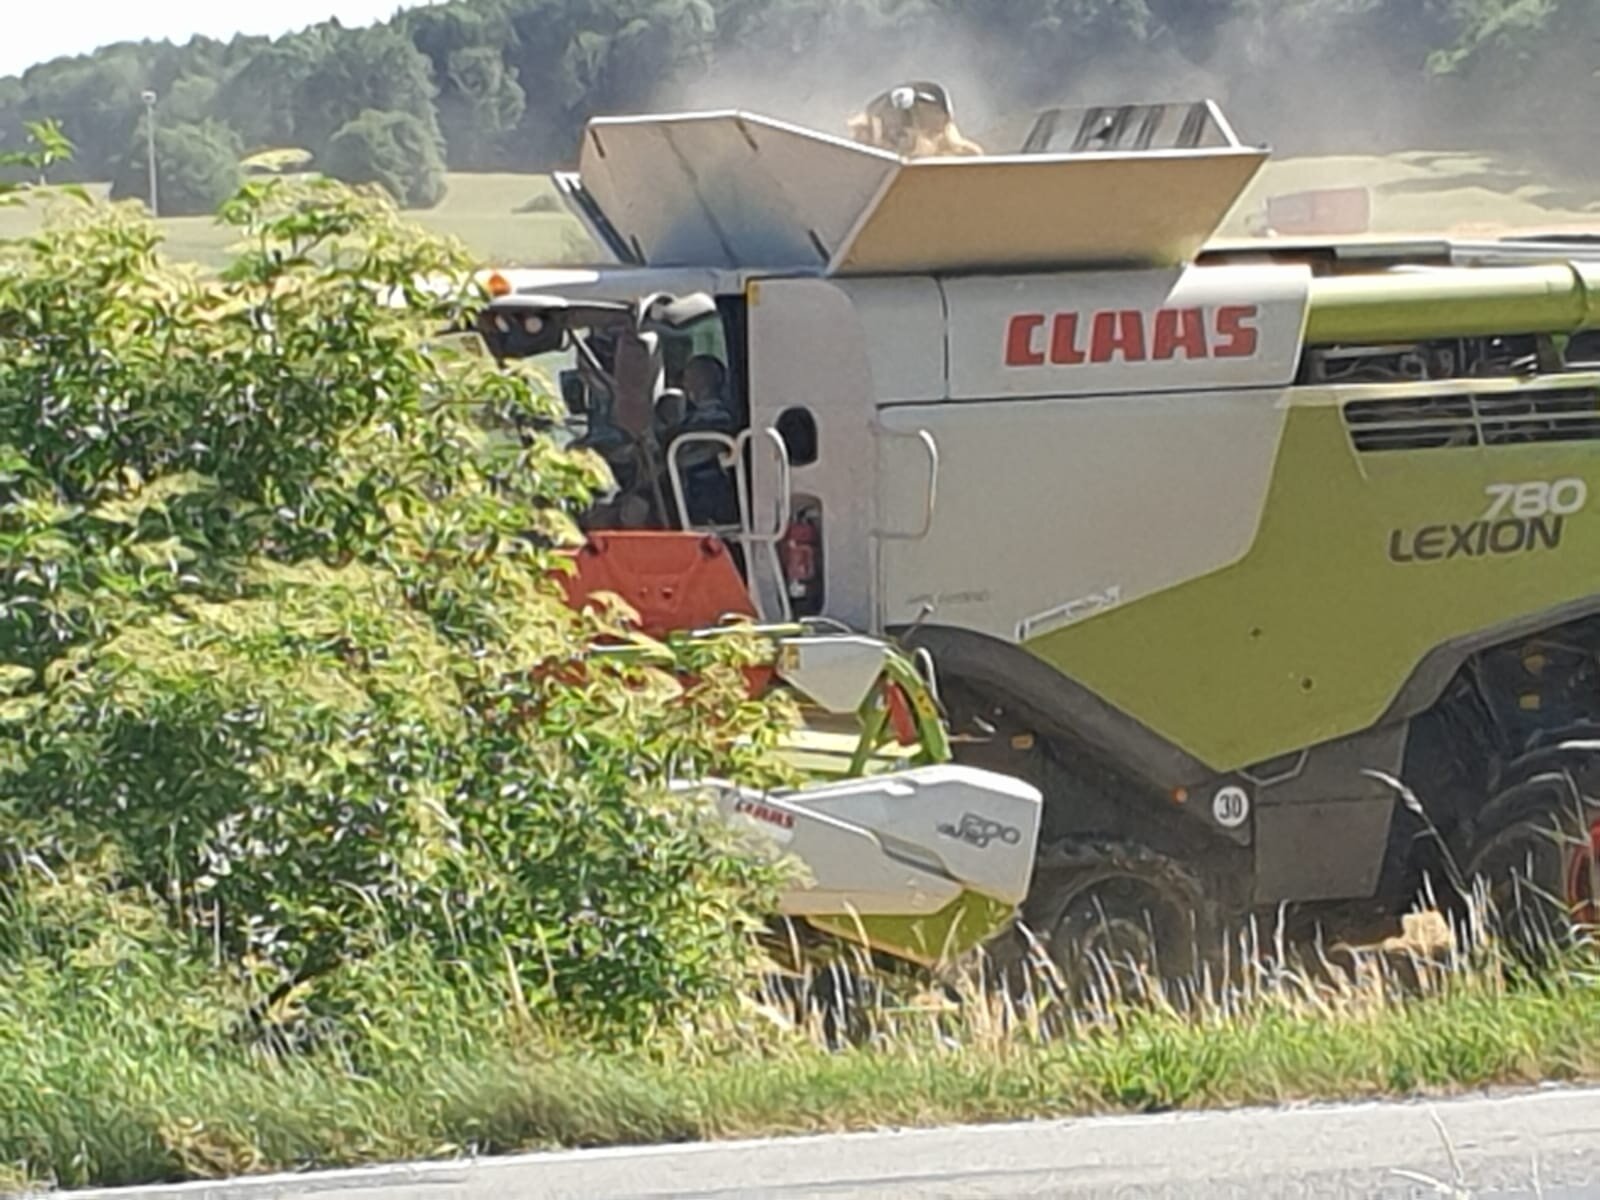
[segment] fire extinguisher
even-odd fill
[[[820,610],[821,590],[820,556],[821,552],[820,528],[814,508],[803,513],[789,524],[779,547],[780,559],[791,604],[797,615],[813,615]]]

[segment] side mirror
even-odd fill
[[[602,301],[573,301],[561,296],[518,292],[494,299],[477,313],[476,324],[481,337],[497,359],[533,357],[565,348],[569,333],[578,330],[593,330],[627,323],[630,318],[630,306],[618,302]]]
[[[566,333],[565,315],[533,310],[521,311],[509,306],[499,307],[491,306],[478,313],[477,324],[479,333],[492,355],[499,360],[534,357],[561,349]]]

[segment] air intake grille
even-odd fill
[[[1600,440],[1600,392],[1591,387],[1490,393],[1474,393],[1349,401],[1342,410],[1355,449],[1364,452]]]

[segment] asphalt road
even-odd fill
[[[1545,1088],[1535,1092],[1442,1101],[1162,1115],[640,1149],[588,1151],[254,1179],[240,1182],[71,1193],[80,1200],[506,1200],[733,1200],[887,1200],[990,1200],[1044,1197],[1245,1197],[1287,1200],[1298,1197],[1542,1197],[1546,1200],[1600,1197],[1600,1089]]]

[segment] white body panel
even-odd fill
[[[579,177],[611,222],[649,264],[822,269],[898,168],[896,155],[752,114],[713,112],[595,119],[589,124],[580,154]]]
[[[931,603],[933,620],[1013,641],[1035,636],[1227,565],[1248,551],[1261,517],[1284,416],[1279,390],[907,406],[888,409],[881,418],[887,427],[932,432],[941,459],[938,502],[927,537],[885,545],[881,563],[883,625],[906,623]],[[885,453],[878,474],[880,505],[887,520],[909,520],[922,503],[922,480]]]
[[[1031,880],[1043,795],[1029,784],[991,772],[948,764],[850,780],[797,792],[765,794],[715,782],[690,786],[713,788],[722,816],[760,836],[779,852],[796,857],[811,878],[782,895],[779,908],[787,915],[927,915],[940,911],[968,890],[1011,905],[1023,900]]]
[[[871,389],[875,404],[933,401],[947,396],[944,290],[936,279],[926,276],[841,280],[835,284],[852,302],[857,328],[853,334],[864,342],[871,371]]]
[[[872,580],[875,570],[875,519],[872,484],[875,471],[873,373],[857,312],[846,294],[827,280],[805,278],[770,280],[751,285],[748,310],[751,426],[755,432],[752,473],[757,525],[769,523],[779,497],[780,477],[775,453],[764,443],[763,431],[775,425],[784,410],[797,406],[811,410],[818,429],[817,462],[792,471],[792,492],[824,499],[823,552],[828,614],[854,629],[869,628],[872,622]],[[774,614],[772,570],[764,556],[758,556],[757,595],[763,614]]]
[[[780,676],[825,711],[836,714],[853,713],[859,709],[882,674],[889,657],[888,646],[882,640],[856,635],[830,633],[825,635],[788,637],[782,641],[777,669]]]
[[[1146,152],[929,158],[905,163],[892,177],[829,265],[831,275],[858,275],[995,270],[1026,271],[1069,264],[1150,265],[1184,262],[1195,254],[1265,163],[1264,151],[1229,148]]]
[[[1249,550],[1263,510],[1284,418],[1281,399],[1297,368],[1310,280],[1303,267],[1247,267],[1035,276],[767,281],[753,286],[761,301],[751,306],[751,396],[758,426],[794,403],[808,404],[819,425],[818,463],[794,472],[794,489],[823,501],[828,615],[873,631],[914,620],[931,604],[931,619],[1011,640],[1025,639],[1226,566]],[[1141,322],[1134,349],[1175,352],[1169,360],[1092,362],[1093,319],[1081,322],[1083,362],[1049,363],[1033,367],[1006,366],[1008,327],[1018,313],[1106,312]],[[1249,353],[1216,354],[1241,331],[1249,331]],[[1173,339],[1207,355],[1189,362]]]
[[[587,267],[559,268],[500,268],[491,273],[500,275],[515,292],[563,296],[570,299],[601,300],[627,303],[646,294],[663,292],[680,295],[703,291],[714,295],[739,292],[744,286],[744,273],[706,268],[639,268],[607,266],[603,268]]]

